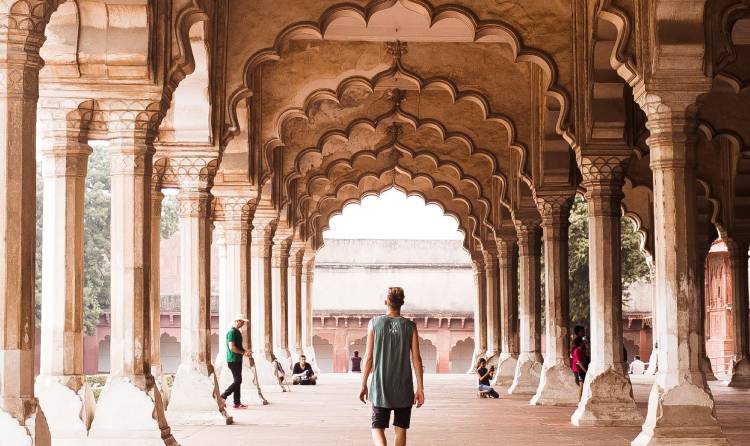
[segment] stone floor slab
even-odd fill
[[[576,427],[570,424],[571,407],[530,406],[528,396],[502,395],[500,400],[476,398],[474,377],[463,375],[426,375],[426,405],[413,411],[412,426],[409,432],[409,444],[449,446],[475,445],[597,445],[628,446],[640,431],[640,427]],[[236,411],[229,409],[236,422],[231,426],[172,426],[173,433],[182,446],[223,445],[284,445],[303,444],[307,446],[340,445],[365,446],[371,444],[369,434],[370,408],[357,401],[359,375],[321,375],[317,386],[294,387],[291,393],[283,393],[277,388],[263,388],[270,406],[252,405],[248,410]],[[723,429],[734,445],[750,444],[750,390],[730,388],[718,385],[711,385],[717,402],[717,413]],[[645,415],[647,398],[653,376],[633,377],[634,395],[640,411]],[[387,434],[392,442],[392,431]]]

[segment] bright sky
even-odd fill
[[[323,234],[325,239],[423,239],[442,240],[455,239],[462,240],[463,236],[458,230],[458,223],[453,217],[445,215],[440,207],[431,204],[426,206],[424,200],[415,196],[408,197],[403,193],[395,189],[389,189],[378,196],[369,196],[363,199],[361,204],[349,204],[343,210],[343,214],[333,217],[330,222],[330,229]]]

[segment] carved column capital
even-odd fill
[[[536,199],[537,207],[541,217],[541,227],[554,227],[558,228],[567,227],[569,223],[569,215],[572,199],[572,195],[541,195],[537,194]]]
[[[704,77],[694,77],[683,79],[673,79],[671,84],[655,84],[649,85],[643,84],[634,90],[634,98],[647,117],[646,126],[651,134],[646,140],[651,150],[650,155],[650,163],[652,170],[664,167],[678,168],[695,162],[695,155],[694,151],[696,138],[698,102],[699,97],[709,91],[712,79]]]
[[[185,191],[181,190],[178,194],[177,197],[179,205],[179,218],[206,218],[210,213],[210,209],[211,195],[206,191],[195,191],[191,190]]]
[[[541,235],[540,226],[541,221],[538,219],[529,219],[527,220],[514,220],[515,225],[518,238],[519,256],[540,256]]]
[[[92,151],[91,147],[86,144],[73,141],[61,141],[52,147],[46,148],[42,150],[42,173],[45,178],[56,177],[75,177],[84,178],[87,173],[88,158]]]
[[[251,235],[251,244],[263,248],[261,250],[263,257],[270,257],[272,254],[273,238],[278,222],[278,218],[273,216],[261,215],[256,214],[252,220]]]

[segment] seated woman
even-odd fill
[[[490,386],[490,381],[493,377],[495,373],[495,369],[493,365],[488,370],[486,367],[487,362],[485,358],[480,358],[477,365],[478,387],[480,397],[485,397],[489,395],[493,398],[498,398],[501,396]]]
[[[314,373],[310,364],[306,362],[306,358],[304,355],[300,355],[299,362],[294,365],[293,372],[293,385],[315,385],[317,377]]]

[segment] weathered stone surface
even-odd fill
[[[623,374],[622,367],[613,366],[604,370],[589,369],[579,405],[571,418],[571,422],[577,426],[637,426],[643,423],[643,417],[638,411],[634,401],[631,383],[627,376]]]

